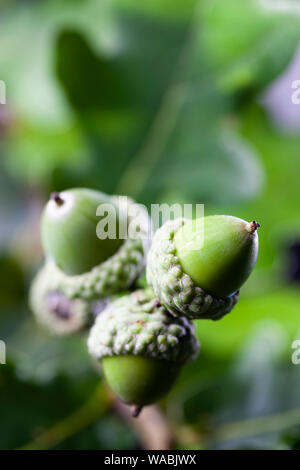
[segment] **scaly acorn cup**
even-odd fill
[[[238,300],[238,291],[250,274],[256,262],[258,250],[258,237],[256,232],[259,224],[254,221],[249,223],[236,217],[221,215],[216,215],[194,220],[178,219],[174,221],[169,221],[156,232],[148,257],[147,268],[147,279],[161,303],[171,312],[176,315],[184,315],[192,319],[203,318],[219,319],[232,310]]]
[[[33,281],[31,287],[29,295],[29,302],[32,310],[38,323],[50,333],[58,336],[69,335],[81,331],[86,331],[93,323],[96,316],[113,300],[118,296],[102,298],[94,301],[88,301],[80,298],[70,299],[61,291],[52,286],[56,275],[56,268],[53,262],[48,260],[40,270]]]
[[[104,306],[114,296],[129,289],[144,269],[146,254],[148,250],[151,237],[151,226],[147,211],[129,198],[121,196],[115,196],[109,197],[95,191],[85,190],[69,190],[59,194],[53,194],[52,199],[44,213],[42,225],[43,238],[48,255],[45,263],[34,279],[30,291],[30,306],[39,323],[52,333],[62,335],[70,334],[87,328],[92,323],[95,313],[95,302],[97,314],[100,304]],[[87,207],[96,214],[97,203],[106,199],[116,207],[120,221],[127,217],[127,226],[132,228],[135,233],[135,237],[125,239],[115,253],[107,257],[111,252],[112,243],[99,239],[95,242],[90,240],[96,238],[96,222],[92,216],[92,222],[85,209],[82,213],[82,207]],[[57,266],[56,261],[61,265],[71,261],[73,269],[81,267],[86,263],[87,258],[86,253],[80,258],[82,252],[92,250],[92,254],[103,249],[103,253],[95,254],[95,259],[106,259],[88,271],[81,274],[73,275],[67,274]],[[67,251],[68,255],[75,258],[75,262],[64,256],[63,249],[67,244],[66,240],[74,235],[75,245],[70,243]],[[64,212],[59,212],[63,206],[62,199],[70,206],[64,208]],[[48,239],[47,229],[50,223],[51,234]],[[62,252],[62,259],[57,259],[58,253]],[[51,226],[52,216],[55,230]],[[53,236],[57,230],[57,238]],[[78,208],[80,214],[75,214]],[[58,212],[56,221],[56,208]],[[49,255],[50,250],[54,256]],[[62,239],[59,238],[62,231]],[[53,247],[53,243],[58,245]]]
[[[104,375],[109,385],[117,396],[124,402],[133,406],[133,416],[137,416],[143,406],[151,404],[158,400],[169,391],[177,377],[183,364],[195,358],[199,349],[199,344],[194,334],[194,327],[185,317],[174,317],[157,301],[151,288],[147,288],[123,297],[111,303],[97,318],[88,338],[88,346],[90,354],[95,358],[101,361]]]
[[[48,261],[39,272],[32,283],[29,296],[29,303],[37,321],[40,325],[50,333],[61,336],[71,334],[83,330],[92,323],[93,317],[90,303],[86,301],[79,299],[72,300],[68,298],[61,292],[51,288],[51,278],[53,273],[55,276],[55,267],[53,263]]]

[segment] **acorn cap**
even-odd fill
[[[89,271],[82,274],[70,276],[66,274],[56,266],[54,262],[49,260],[52,264],[51,269],[51,280],[49,277],[49,288],[60,291],[65,294],[68,298],[73,299],[78,298],[86,300],[90,300],[102,298],[113,295],[128,288],[141,273],[145,265],[145,255],[148,250],[151,238],[151,234],[149,233],[150,221],[147,211],[143,207],[127,197],[114,196],[115,201],[121,211],[130,212],[130,206],[135,205],[135,214],[133,218],[128,213],[128,226],[133,220],[138,222],[140,229],[136,234],[136,238],[127,238],[116,253],[102,263],[96,266]]]
[[[89,352],[94,357],[99,360],[105,357],[124,355],[135,355],[165,360],[182,364],[194,359],[199,349],[199,344],[194,334],[194,327],[185,317],[175,317],[169,314],[164,307],[159,304],[151,288],[146,288],[119,299],[110,304],[97,318],[95,323],[90,332],[88,343]]]
[[[37,322],[51,333],[57,335],[67,335],[82,330],[92,323],[93,315],[91,311],[89,302],[80,299],[70,300],[58,290],[51,287],[51,283],[53,263],[47,262],[38,273],[33,282],[30,290],[29,299],[30,306],[36,318]]]
[[[189,275],[184,272],[178,258],[174,241],[174,236],[179,228],[185,224],[186,220],[182,219],[171,220],[165,223],[156,233],[153,239],[152,245],[148,255],[147,266],[147,279],[162,304],[171,312],[176,315],[181,314],[193,319],[211,319],[216,320],[222,318],[225,314],[229,313],[238,301],[238,292],[232,295],[224,298],[219,298],[208,293],[203,289],[195,284]]]

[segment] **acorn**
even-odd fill
[[[76,275],[89,271],[95,266],[103,262],[115,253],[120,247],[123,241],[118,238],[109,238],[101,239],[97,237],[96,229],[100,219],[97,215],[97,208],[103,204],[111,204],[117,213],[117,207],[111,199],[101,192],[89,189],[77,188],[64,191],[60,193],[52,193],[42,215],[41,226],[41,231],[42,243],[45,253],[55,261],[56,266],[68,275]],[[116,221],[118,230],[119,221],[117,217]]]
[[[184,315],[190,318],[209,318],[217,320],[230,312],[237,302],[239,290],[251,273],[256,262],[258,251],[258,241],[257,230],[260,225],[255,220],[249,223],[239,218],[225,215],[214,215],[195,220],[179,219],[167,222],[156,233],[148,256],[147,271],[147,279],[161,303],[171,312],[176,315]]]
[[[32,283],[29,295],[29,303],[32,310],[39,325],[41,326],[51,334],[59,336],[68,335],[84,330],[92,324],[93,318],[92,306],[90,302],[78,298],[74,299],[70,299],[59,290],[51,286],[51,281],[55,275],[56,270],[53,262],[47,261],[38,273]]]
[[[72,189],[58,193],[53,193],[42,215],[41,229],[43,243],[46,253],[46,262],[34,278],[30,291],[30,306],[38,322],[52,333],[60,335],[71,334],[91,326],[96,310],[99,314],[99,306],[104,306],[116,295],[127,291],[135,282],[145,267],[145,259],[151,238],[151,223],[146,209],[125,196],[107,196],[100,192],[87,189]],[[123,240],[99,237],[99,218],[96,213],[99,204],[109,204],[116,212],[116,235],[122,221],[128,228],[132,222],[136,229],[134,238],[127,237]]]
[[[86,331],[93,324],[95,319],[106,307],[109,303],[113,301],[121,295],[126,295],[128,291],[121,292],[112,296],[102,298],[92,301],[85,300],[81,298],[68,298],[62,291],[55,288],[53,281],[56,275],[56,266],[48,259],[34,279],[32,283],[29,295],[29,302],[38,324],[52,334],[59,336],[70,335],[77,332]]]
[[[163,397],[170,389],[177,378],[183,364],[195,358],[199,349],[199,345],[194,334],[194,328],[187,318],[172,316],[157,300],[151,288],[147,288],[122,297],[111,303],[97,318],[88,338],[88,346],[90,354],[96,359],[101,361],[103,372],[107,382],[119,399],[133,407],[133,415],[137,416],[142,407],[155,402]]]
[[[140,275],[145,265],[145,258],[151,237],[150,222],[146,209],[136,203],[127,197],[107,196],[100,192],[87,189],[73,189],[59,193],[53,193],[42,215],[41,229],[43,245],[47,256],[52,264],[49,282],[49,288],[60,291],[69,298],[80,298],[86,300],[92,300],[106,297],[128,289]],[[110,204],[115,211],[117,216],[115,221],[117,225],[115,232],[117,238],[109,238],[99,237],[99,223],[102,219],[96,215],[97,207],[102,204]],[[118,238],[118,233],[121,223],[128,228],[133,220],[138,229],[134,238],[126,236],[122,240]]]

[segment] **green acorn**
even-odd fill
[[[69,275],[74,275],[83,273],[89,271],[95,266],[103,262],[117,252],[124,241],[117,238],[109,238],[101,239],[97,237],[96,229],[98,224],[101,219],[97,216],[97,208],[103,204],[112,204],[117,214],[117,208],[111,198],[100,192],[88,189],[79,188],[77,189],[72,189],[58,193],[52,193],[50,199],[45,208],[42,216],[41,227],[42,244],[46,254],[52,258],[57,266],[65,273]],[[119,213],[116,221],[117,227],[117,234],[119,227]]]
[[[39,325],[40,325],[50,333],[58,336],[69,335],[85,329],[93,323],[93,305],[89,302],[79,298],[73,299],[68,298],[62,291],[52,287],[52,281],[55,277],[56,269],[54,263],[47,261],[35,277],[30,288],[29,299],[30,306]]]
[[[30,289],[30,306],[39,323],[55,334],[69,334],[87,328],[93,319],[94,303],[105,305],[107,299],[129,289],[134,283],[144,269],[146,255],[151,238],[151,226],[148,214],[144,208],[125,196],[107,196],[99,192],[86,189],[75,189],[53,194],[44,211],[42,219],[42,237],[47,257],[44,265],[37,274]],[[98,239],[95,229],[100,219],[96,214],[97,206],[104,203],[115,209],[117,217],[116,234],[121,222],[125,222],[125,227],[135,227],[135,237],[122,240],[112,239]],[[83,270],[82,274],[73,274]]]
[[[240,289],[251,273],[256,262],[258,251],[258,242],[257,229],[259,225],[256,221],[248,222],[232,216],[217,215],[203,218],[203,241],[199,235],[195,221],[189,221],[176,232],[174,239],[177,255],[184,272],[188,274],[195,283],[211,294],[218,297],[227,297]]]
[[[161,303],[172,313],[185,315],[191,318],[207,318],[218,319],[231,311],[238,299],[238,291],[250,274],[256,262],[258,251],[258,242],[257,229],[260,225],[255,221],[249,223],[236,217],[221,215],[216,215],[194,220],[179,219],[168,222],[156,232],[148,257],[147,270],[147,277]]]
[[[54,264],[48,260],[38,273],[32,283],[29,295],[29,302],[38,324],[52,334],[58,336],[70,335],[80,331],[85,331],[94,324],[95,317],[101,313],[106,308],[108,304],[116,299],[121,295],[127,295],[128,291],[123,292],[110,297],[106,297],[91,301],[85,300],[79,297],[71,299],[65,295],[62,291],[55,288],[53,282],[56,276],[56,268]]]
[[[80,298],[86,300],[93,300],[113,295],[128,289],[140,275],[145,265],[145,258],[151,239],[151,225],[147,211],[129,198],[121,196],[113,196],[109,197],[95,191],[78,189],[63,192],[59,194],[59,198],[66,199],[71,198],[71,209],[66,209],[66,213],[60,213],[58,208],[49,203],[45,210],[42,220],[42,236],[49,261],[48,265],[51,272],[49,279],[49,289],[60,291],[69,298]],[[118,216],[116,234],[121,223],[128,227],[132,224],[137,228],[132,239],[124,232],[125,240],[99,238],[99,225],[96,234],[97,217],[91,219],[93,211],[96,215],[97,206],[107,198],[108,204],[115,209]],[[90,266],[90,270],[78,274],[68,275],[61,267],[66,270],[74,272]],[[59,213],[55,221],[56,215],[51,215],[52,210]],[[54,226],[51,228],[52,217]]]
[[[98,316],[94,325],[91,330],[88,342],[89,351],[92,356],[101,361],[104,375],[108,383],[117,396],[124,402],[133,406],[133,416],[137,415],[142,407],[158,400],[169,391],[176,379],[183,364],[193,359],[198,351],[199,345],[194,334],[193,325],[183,317],[176,318],[168,313],[164,307],[159,304],[151,288],[147,288],[123,297],[113,302]]]

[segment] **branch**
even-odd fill
[[[138,439],[142,445],[143,449],[148,450],[170,450],[174,445],[174,437],[164,415],[157,405],[148,406],[144,408],[138,418],[132,417],[130,407],[122,403],[113,396],[112,399],[112,405],[116,412],[118,414],[127,422],[134,431]]]

